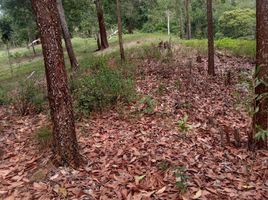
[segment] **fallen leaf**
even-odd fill
[[[202,195],[202,190],[200,188],[193,197],[193,199],[199,199]]]

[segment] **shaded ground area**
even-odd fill
[[[165,56],[158,58],[147,58],[143,60],[130,55],[132,62],[138,63],[136,74],[136,83],[137,91],[145,97],[129,106],[119,106],[109,111],[92,115],[89,119],[84,119],[77,123],[81,152],[87,164],[80,169],[74,170],[66,168],[55,168],[50,162],[50,153],[40,147],[33,138],[34,131],[48,123],[49,118],[42,114],[37,116],[21,117],[14,115],[11,108],[0,107],[0,195],[5,199],[99,199],[103,200],[114,199],[140,200],[197,199],[268,199],[268,164],[268,151],[261,151],[253,153],[247,151],[246,138],[251,123],[247,113],[237,106],[248,94],[248,90],[240,81],[242,74],[249,76],[253,64],[244,59],[217,55],[217,77],[211,78],[206,75],[206,58],[202,59],[201,63],[196,62],[195,52],[185,52],[185,48],[177,47],[172,57]],[[226,75],[230,69],[231,85],[226,85]],[[190,118],[186,121],[181,120],[186,116]],[[230,137],[230,143],[226,135]]]

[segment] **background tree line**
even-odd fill
[[[184,38],[187,34],[187,23],[190,27],[191,37],[196,38],[206,38],[207,34],[206,7],[206,3],[202,0],[149,0],[145,1],[137,0],[127,0],[121,2],[122,18],[122,23],[124,32],[131,33],[135,30],[146,32],[167,32],[167,13],[169,14],[170,22],[170,32]],[[213,3],[213,9],[214,13],[213,17],[215,29],[214,34],[216,39],[225,37],[238,38],[254,38],[255,16],[255,2],[251,0],[240,1],[236,0],[218,0]],[[11,42],[15,47],[23,44],[28,44],[35,39],[39,37],[32,12],[32,8],[30,0],[0,0],[2,14],[0,20],[8,23],[12,30]],[[96,8],[94,0],[82,0],[78,1],[72,0],[62,0],[67,22],[71,35],[77,35],[83,37],[94,37],[98,31]],[[116,1],[110,0],[102,0],[106,28],[109,32],[113,32],[117,28]]]

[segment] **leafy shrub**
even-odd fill
[[[256,12],[252,9],[237,9],[235,10],[227,11],[223,13],[223,14],[219,19],[219,24],[220,32],[224,34],[225,37],[239,38],[242,37],[249,37],[254,38],[255,33],[256,19]]]
[[[124,77],[120,71],[111,69],[106,67],[101,68],[96,74],[88,76],[84,78],[77,83],[77,89],[75,90],[76,104],[79,111],[87,114],[93,111],[100,111],[107,107],[115,104],[119,101],[125,102],[129,102],[133,97],[134,93],[134,89],[132,80]]]
[[[26,81],[21,83],[17,91],[16,92],[14,100],[16,110],[18,111],[20,115],[26,115],[33,111],[37,113],[41,112],[43,110],[43,106],[45,101],[45,98],[44,93],[41,87],[37,85],[34,81],[30,80],[28,80]]]
[[[0,87],[0,105],[4,105],[10,102],[10,98],[8,96],[6,91]]]
[[[35,132],[34,139],[39,143],[41,147],[49,147],[52,143],[53,137],[51,128],[47,126],[43,127],[39,129]]]

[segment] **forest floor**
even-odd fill
[[[40,149],[40,145],[33,138],[33,133],[45,124],[49,124],[49,116],[44,114],[22,117],[15,115],[11,107],[0,107],[0,198],[7,200],[20,199],[93,199],[108,200],[112,199],[141,200],[206,199],[210,200],[249,199],[268,199],[268,151],[251,152],[247,150],[247,134],[250,130],[251,121],[249,115],[242,106],[249,97],[248,86],[242,80],[249,79],[253,66],[252,62],[247,59],[218,54],[216,61],[216,77],[207,77],[207,64],[205,56],[200,63],[196,62],[196,52],[185,52],[184,47],[178,45],[171,58],[147,58],[142,60],[130,55],[131,62],[138,63],[135,74],[136,88],[137,92],[147,97],[140,101],[127,106],[118,106],[105,112],[92,114],[89,118],[81,119],[77,124],[77,130],[81,154],[87,163],[79,169],[59,168],[54,167],[50,160],[51,154],[47,149]],[[230,84],[226,84],[226,73],[230,70]]]

